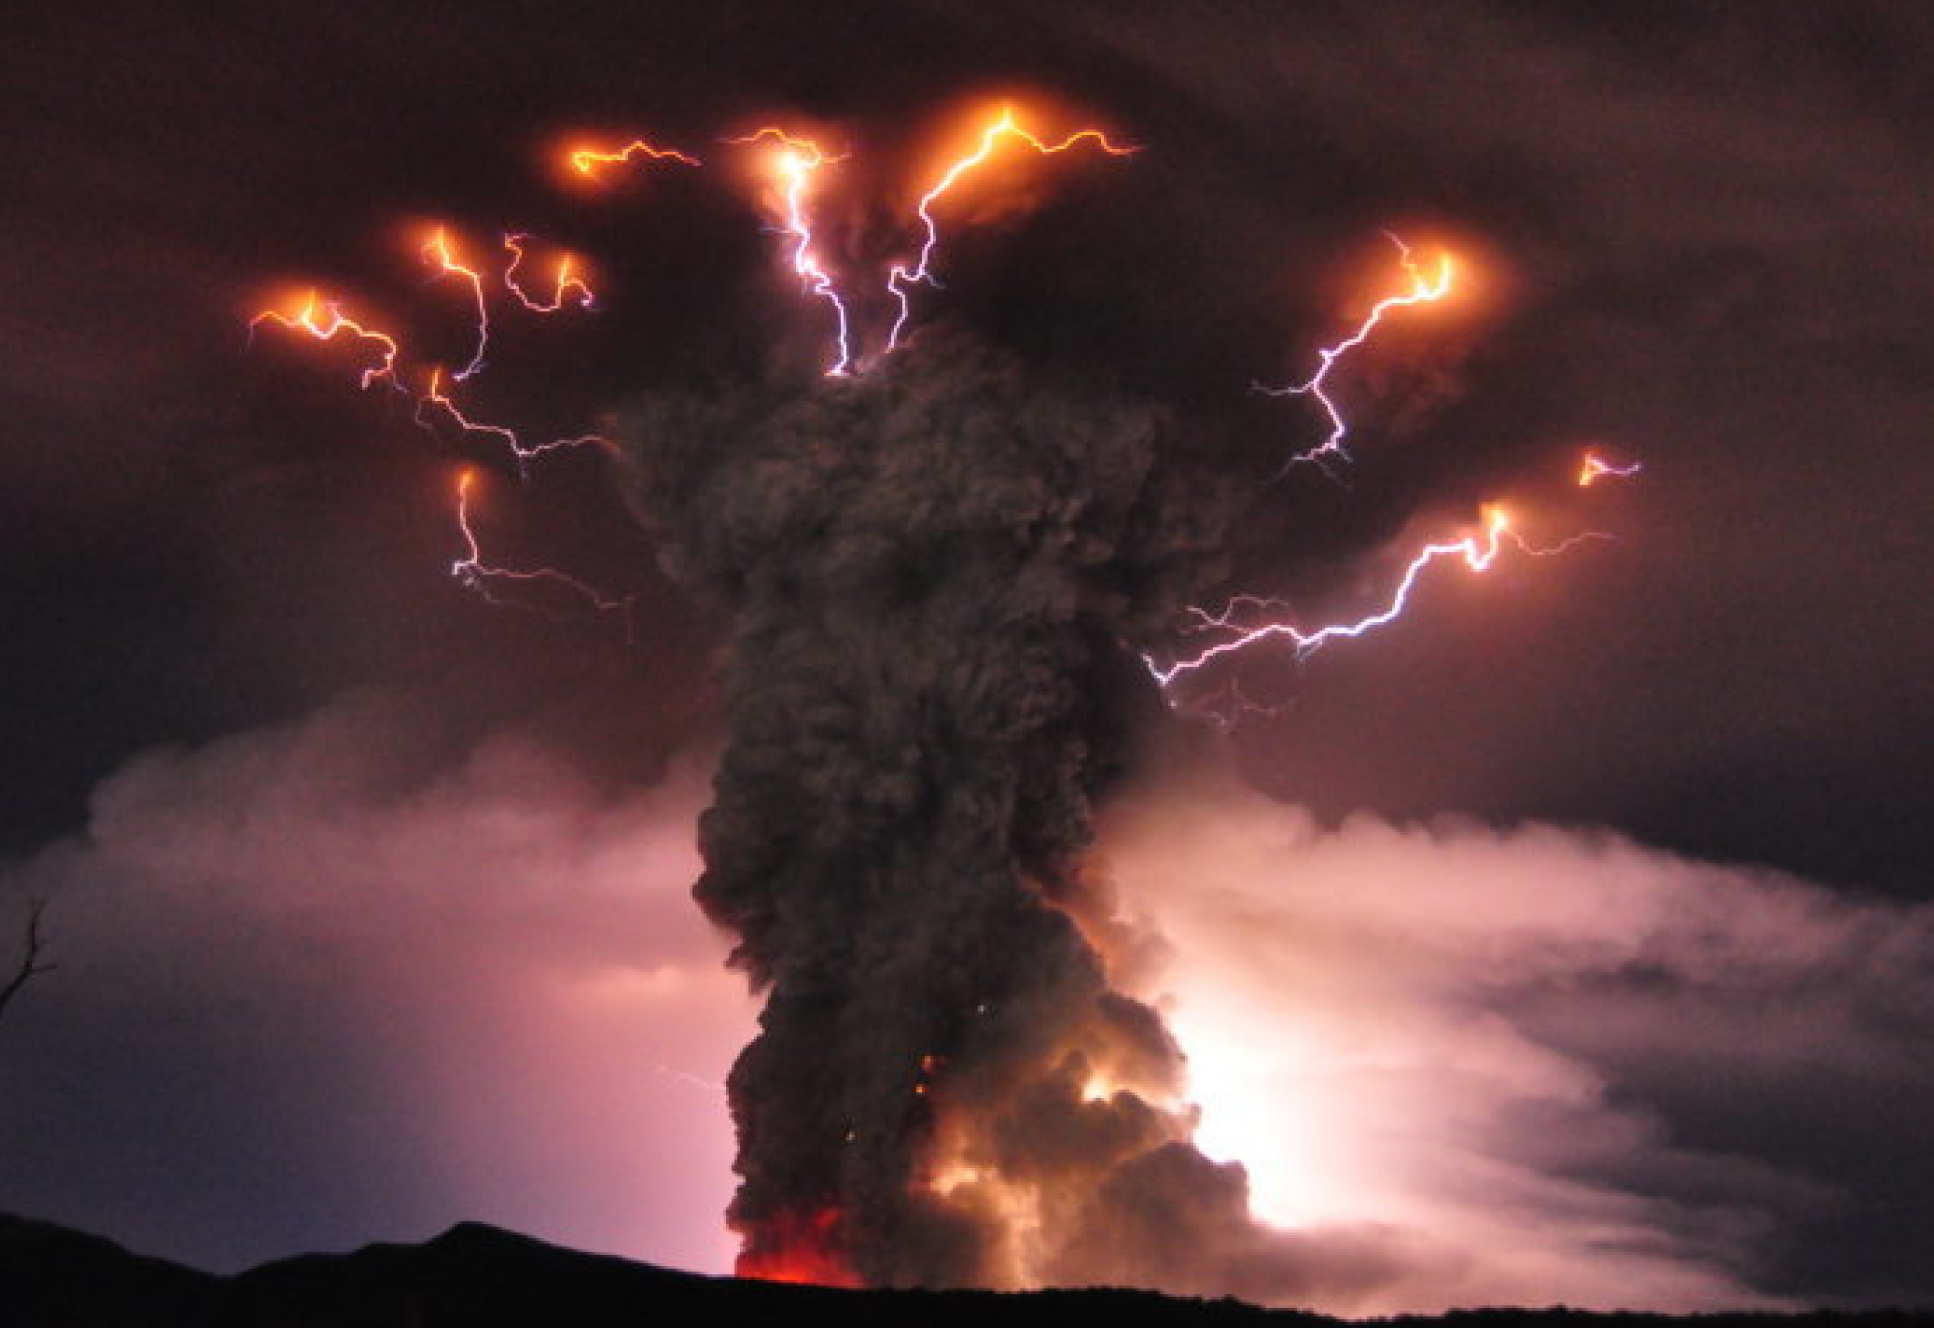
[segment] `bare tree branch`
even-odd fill
[[[4,1015],[6,1008],[19,991],[34,977],[54,970],[57,965],[42,962],[40,957],[44,947],[40,926],[46,904],[46,900],[33,900],[30,905],[27,922],[25,950],[18,969],[0,992],[0,1015]]]

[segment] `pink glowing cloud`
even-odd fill
[[[706,797],[701,765],[688,762],[651,789],[619,794],[595,788],[558,757],[523,739],[491,738],[446,769],[428,769],[404,706],[360,702],[338,705],[295,725],[140,756],[96,790],[89,831],[0,876],[0,901],[44,894],[61,968],[10,1017],[9,1054],[34,1069],[0,1111],[10,1157],[34,1146],[0,1203],[101,1230],[153,1253],[230,1267],[307,1248],[425,1237],[465,1217],[495,1222],[561,1242],[689,1267],[723,1269],[734,1247],[723,1225],[733,1144],[720,1081],[751,1030],[755,1007],[688,895],[698,868],[692,824]]]
[[[503,735],[432,760],[401,705],[358,700],[286,727],[138,757],[97,789],[88,832],[0,872],[0,903],[46,894],[53,973],[10,1011],[0,1054],[32,1068],[0,1105],[0,1138],[13,1165],[0,1204],[103,1231],[146,1251],[228,1268],[305,1249],[421,1237],[473,1217],[569,1244],[713,1272],[728,1268],[732,1140],[720,1082],[752,1030],[756,1007],[689,898],[707,762],[688,759],[653,787],[613,792],[543,745]],[[1804,1129],[1854,1127],[1805,1115],[1804,1102],[1923,1094],[1931,1087],[1915,1044],[1934,1033],[1934,910],[1852,901],[1787,876],[1683,860],[1602,831],[1350,819],[1337,828],[1199,770],[1134,788],[1105,810],[1100,859],[1140,937],[1121,979],[1163,1005],[1189,1059],[1205,1152],[1246,1165],[1257,1212],[1310,1252],[1312,1308],[1359,1315],[1508,1302],[1678,1310],[1781,1303],[1756,1289],[1768,1236],[1849,1199],[1835,1182],[1734,1142],[1677,1138],[1677,1099],[1723,1086],[1742,1121],[1779,1106]]]

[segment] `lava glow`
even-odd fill
[[[743,1252],[737,1257],[734,1273],[737,1277],[777,1282],[851,1288],[859,1288],[861,1282],[840,1255],[837,1230],[840,1215],[837,1209],[829,1206],[807,1216],[788,1214],[761,1226],[762,1239],[777,1244],[777,1249]]]
[[[270,309],[258,313],[249,321],[251,335],[263,322],[271,322],[328,343],[341,335],[373,343],[382,349],[381,364],[366,369],[361,373],[360,384],[366,390],[376,379],[385,378],[402,391],[395,374],[400,347],[389,334],[368,327],[343,315],[335,302],[320,303],[316,293],[312,290],[294,312],[287,313]],[[318,312],[325,321],[318,321]]]
[[[534,300],[517,280],[517,271],[526,258],[524,246],[529,237],[525,234],[515,233],[504,235],[503,246],[512,256],[503,273],[503,284],[527,311],[545,314],[558,312],[568,300],[583,310],[592,308],[595,296],[591,289],[573,270],[573,257],[567,253],[561,256],[557,268],[551,298],[547,303]]]
[[[780,145],[772,159],[773,168],[782,186],[786,233],[793,237],[792,267],[813,294],[829,302],[835,314],[835,352],[826,372],[828,376],[845,376],[851,361],[848,310],[814,249],[814,236],[807,216],[806,197],[812,177],[824,165],[842,158],[828,157],[816,143],[769,126],[729,142],[752,145],[769,139]]]
[[[1326,390],[1329,373],[1349,352],[1364,344],[1389,310],[1436,302],[1452,290],[1453,260],[1448,252],[1441,253],[1435,277],[1429,276],[1413,259],[1410,247],[1400,238],[1387,232],[1386,236],[1397,246],[1404,271],[1410,280],[1408,288],[1378,302],[1350,336],[1319,351],[1319,368],[1304,382],[1282,387],[1255,386],[1258,391],[1271,396],[1309,395],[1319,401],[1331,424],[1324,442],[1292,457],[1284,469],[1299,463],[1312,463],[1322,468],[1326,458],[1351,459],[1345,443],[1349,427],[1338,405]]]
[[[1623,466],[1605,461],[1589,451],[1584,457],[1576,481],[1579,487],[1589,487],[1598,479],[1606,477],[1619,478],[1629,478],[1639,473],[1643,468],[1643,463],[1635,461]]]
[[[988,161],[1004,138],[1011,138],[1042,155],[1058,154],[1083,143],[1090,143],[1109,156],[1130,156],[1139,149],[1112,143],[1101,130],[1089,129],[1078,130],[1051,144],[1018,125],[1012,107],[1003,107],[996,119],[983,128],[977,148],[950,163],[922,196],[916,209],[925,231],[917,262],[910,268],[898,263],[890,270],[887,285],[898,304],[898,314],[888,337],[887,350],[894,349],[911,312],[907,287],[918,282],[938,286],[931,264],[939,241],[939,230],[932,209],[962,179]]]

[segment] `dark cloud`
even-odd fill
[[[1057,903],[1088,840],[1089,804],[1120,764],[1134,662],[1116,638],[1164,615],[1214,540],[1215,522],[1162,480],[1161,449],[1176,425],[1146,405],[1055,380],[974,340],[928,332],[884,371],[850,381],[816,375],[775,391],[753,383],[714,399],[672,399],[646,406],[630,427],[640,509],[664,532],[667,563],[732,604],[725,750],[699,840],[707,864],[694,892],[708,916],[740,937],[733,959],[768,996],[757,1037],[730,1080],[743,1183],[730,1211],[751,1271],[795,1272],[803,1230],[868,1284],[970,1284],[1035,1278],[1032,1260],[1002,1264],[1003,1227],[921,1181],[943,1162],[939,1135],[957,1128],[968,1164],[1053,1195],[1070,1169],[1107,1168],[1186,1129],[1123,1093],[1138,1129],[1104,1111],[1068,1111],[1021,1126],[1004,1115],[1043,1093],[1073,1102],[1066,1058],[1089,1057],[1135,1086],[1172,1087],[1180,1057],[1154,1013],[1110,992],[1100,960]],[[981,1132],[1006,1145],[982,1155]]]
[[[590,763],[599,797],[652,776],[663,752],[715,708],[706,655],[726,606],[763,606],[738,628],[733,708],[752,735],[722,786],[823,779],[765,827],[729,793],[707,836],[774,853],[780,832],[875,841],[908,817],[975,825],[1016,799],[1015,860],[1050,864],[1084,931],[1046,937],[1077,987],[1132,969],[1107,925],[1104,873],[1066,868],[1099,773],[1118,764],[1139,692],[1116,639],[1165,646],[1177,592],[1140,564],[1079,586],[967,567],[986,604],[932,584],[973,530],[929,541],[853,499],[852,475],[806,440],[855,434],[885,474],[882,440],[1026,406],[1050,433],[1097,409],[1130,436],[1159,419],[1163,445],[1019,458],[1063,498],[1070,483],[1173,488],[1158,510],[1220,515],[1166,532],[1191,549],[1213,528],[1227,566],[1195,565],[1190,593],[1284,593],[1316,615],[1377,601],[1411,546],[1501,495],[1554,534],[1593,525],[1620,542],[1432,584],[1403,626],[1307,662],[1256,659],[1236,676],[1275,716],[1249,718],[1234,740],[1252,781],[1335,822],[1355,810],[1607,823],[1693,856],[1763,861],[1825,881],[1925,897],[1928,734],[1926,367],[1926,19],[1893,5],[1760,6],[1747,13],[1506,5],[844,6],[719,5],[452,15],[411,6],[269,7],[224,23],[112,8],[28,17],[6,52],[6,203],[0,614],[24,626],[0,653],[13,787],[3,830],[22,851],[85,823],[84,794],[132,752],[311,713],[353,687],[403,688],[442,736],[410,744],[423,769],[506,730]],[[559,191],[538,163],[564,130],[658,130],[696,146],[767,113],[811,117],[849,139],[870,189],[918,157],[930,111],[993,87],[1044,88],[1145,146],[1131,163],[1061,171],[1014,213],[949,241],[946,290],[923,295],[923,318],[965,329],[959,382],[990,374],[987,402],[910,363],[895,421],[773,389],[764,366],[819,335],[750,203],[709,175],[647,181],[596,201]],[[263,284],[313,278],[448,338],[395,223],[425,216],[538,230],[605,262],[612,295],[598,320],[507,340],[479,392],[537,426],[596,419],[640,396],[697,399],[656,444],[730,435],[714,466],[683,456],[656,498],[726,519],[681,534],[679,573],[712,597],[696,612],[660,576],[595,457],[488,487],[492,545],[638,596],[642,648],[628,651],[604,625],[489,611],[448,581],[454,465],[492,462],[272,345],[244,351],[239,322]],[[1659,1130],[1567,1100],[1516,1120],[1523,1141],[1579,1132],[1600,1143],[1562,1166],[1606,1169],[1616,1194],[1536,1184],[1534,1210],[1633,1223],[1600,1266],[1687,1305],[1778,1281],[1734,1257],[1751,1245],[1722,1201],[1672,1192],[1656,1175],[1696,1175],[1724,1196],[1767,1180],[1711,1163],[1736,1113],[1693,1055],[1654,1055],[1645,1034],[1705,1021],[1753,1038],[1679,960],[1621,971],[1584,1015],[1544,992],[1510,1014],[1670,1107]],[[1293,377],[1385,278],[1384,225],[1469,258],[1469,300],[1397,329],[1345,385],[1364,436],[1346,488],[1278,469],[1313,423],[1296,405],[1246,396],[1248,382]],[[1742,1092],[1793,1104],[1754,1136],[1780,1177],[1839,1171],[1851,1213],[1916,1169],[1860,1163],[1844,1127],[1906,1140],[1894,1068],[1836,1066],[1871,1092],[1827,1094],[1805,1075],[1736,1068]],[[1906,1248],[1815,1198],[1742,1203],[1787,1233],[1793,1291],[1883,1296]],[[1004,521],[1033,500],[957,458],[886,491]],[[1469,1281],[1362,1228],[1325,1257],[1373,1282],[1395,1263],[1471,1293],[1508,1296],[1537,1277]],[[1146,1127],[1055,1088],[1074,1063],[1042,1059],[1028,1130],[1091,1116],[1098,1157]],[[1872,1001],[1859,1027],[1906,1020],[1889,1002],[1914,988],[1880,946],[1849,946],[1837,979]],[[1638,485],[1577,494],[1565,479],[1588,441],[1646,460]],[[1037,722],[1060,745],[979,783],[969,758]],[[944,604],[904,658],[874,646],[894,597]],[[718,876],[710,903],[754,933],[797,925]],[[926,670],[964,719],[955,734],[890,687]],[[859,203],[854,271],[893,247],[886,203]],[[816,520],[839,524],[838,558],[788,571],[786,553]],[[1054,628],[1016,645],[991,627],[1018,597]],[[858,1092],[884,1102],[925,1049],[904,1046]],[[1683,1278],[1633,1249],[1717,1250]],[[196,1098],[154,1058],[156,1114]],[[1776,1024],[1769,1043],[1800,1061],[1818,1030]],[[184,819],[249,791],[220,781],[179,806]],[[1048,504],[1028,539],[1090,525]],[[1177,1162],[1210,1193],[1233,1194],[1231,1173]],[[992,703],[1017,691],[1052,701],[1017,718]],[[1097,1013],[1082,1035],[1111,1047],[1129,1035]],[[1141,1191],[1124,1179],[1109,1202],[1128,1224]],[[768,453],[733,470],[744,435]]]

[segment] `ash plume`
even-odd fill
[[[930,332],[878,373],[648,401],[630,421],[631,499],[663,539],[667,568],[733,611],[726,669],[729,734],[699,838],[705,867],[694,894],[707,915],[738,938],[733,961],[767,997],[758,1032],[729,1078],[741,1183],[729,1212],[745,1274],[874,1285],[995,1285],[1104,1281],[1227,1291],[1225,1271],[1250,1295],[1300,1288],[1292,1251],[1249,1218],[1241,1169],[1213,1166],[1193,1148],[1180,1051],[1154,1009],[1114,989],[1102,952],[1108,887],[1083,870],[1095,803],[1123,766],[1132,718],[1158,701],[1124,639],[1153,629],[1215,563],[1223,500],[1175,481],[1160,459],[1181,444],[1174,419],[1103,384],[1051,382],[963,335]],[[1149,1205],[1198,1217],[1170,1228],[1148,1222]],[[1145,1257],[1122,1261],[1122,1232]]]

